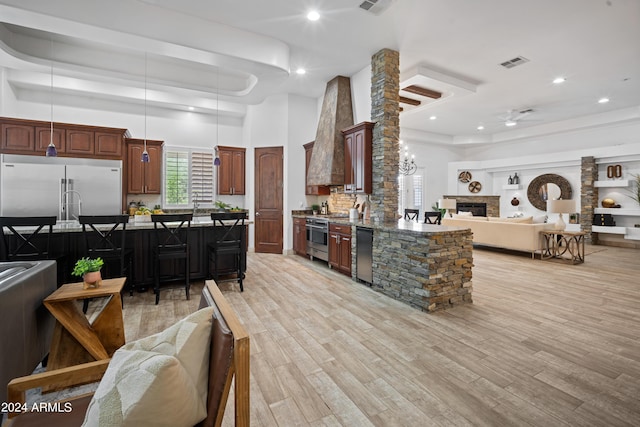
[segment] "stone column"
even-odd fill
[[[581,162],[581,211],[580,220],[581,230],[588,233],[585,237],[585,241],[595,244],[598,244],[598,235],[592,232],[592,225],[594,210],[597,206],[599,197],[598,190],[595,186],[595,182],[598,178],[598,169],[594,156],[582,157]]]
[[[372,56],[371,109],[371,120],[376,124],[373,130],[373,193],[371,197],[372,216],[384,222],[397,220],[398,198],[399,131],[399,52],[388,49],[383,49]]]

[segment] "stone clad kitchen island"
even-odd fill
[[[372,258],[373,274],[372,289],[423,311],[432,312],[454,307],[461,304],[472,303],[472,277],[473,257],[472,234],[470,228],[425,224],[412,221],[399,220],[395,223],[376,223],[372,221],[350,221],[345,218],[333,218],[331,222],[351,225],[352,235],[352,279],[357,280],[357,237],[356,229],[360,227],[371,228],[373,232],[373,249]]]
[[[472,302],[472,275],[473,257],[472,234],[470,229],[418,223],[411,221],[399,220],[397,224],[373,226],[373,289],[391,297],[427,312],[437,311]]]

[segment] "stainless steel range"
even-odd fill
[[[314,218],[306,218],[307,253],[312,259],[317,258],[328,262],[328,241],[329,223],[327,219],[323,218]]]

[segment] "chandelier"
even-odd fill
[[[403,160],[399,163],[399,172],[403,175],[411,175],[415,173],[417,169],[414,158],[416,157],[412,154],[409,159],[408,146],[404,145],[404,156]],[[400,141],[401,151],[403,145],[403,141]]]

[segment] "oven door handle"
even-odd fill
[[[323,226],[313,225],[307,224],[306,227],[309,228],[324,230],[328,230],[327,228]]]

